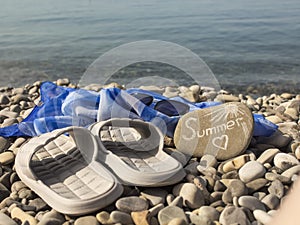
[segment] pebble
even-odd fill
[[[125,225],[132,224],[133,222],[131,218],[130,214],[119,211],[112,211],[110,214],[110,221],[113,223],[118,223],[118,222],[123,224]]]
[[[272,218],[269,214],[262,210],[256,209],[258,210],[254,210],[253,213],[254,216],[257,221],[263,224],[270,224],[270,223],[272,219]]]
[[[6,152],[4,152],[0,154],[0,164],[5,165],[7,165],[13,162],[15,158],[15,156],[12,152],[8,151]]]
[[[0,224],[3,225],[18,225],[17,223],[8,216],[5,214],[1,212],[0,213]]]
[[[242,156],[238,156],[231,160],[230,160],[223,165],[223,171],[226,173],[231,171],[240,169],[241,167],[247,163],[250,159],[249,155],[240,155]]]
[[[10,103],[10,100],[8,96],[3,94],[0,94],[0,105],[5,105]]]
[[[237,179],[231,179],[226,186],[228,187],[223,194],[222,199],[226,204],[228,203],[232,203],[233,199],[233,197],[239,197],[248,193],[248,191],[246,185],[241,181]]]
[[[91,216],[83,216],[85,217],[81,217],[75,220],[74,225],[99,225],[99,223],[96,218],[97,217]]]
[[[119,210],[123,212],[130,213],[136,211],[140,211],[147,210],[148,208],[148,202],[144,199],[134,196],[130,196],[132,197],[125,197],[121,198],[116,201],[116,208]]]
[[[32,216],[25,212],[19,208],[18,207],[14,207],[11,212],[11,216],[13,219],[16,218],[20,220],[20,221],[24,223],[26,221],[28,221],[29,225],[37,225],[38,221]]]
[[[267,179],[263,178],[259,178],[257,179],[256,179],[247,183],[246,182],[246,186],[248,189],[249,194],[250,194],[257,191],[265,186],[269,181]]]
[[[145,197],[149,202],[151,207],[159,204],[162,203],[164,204],[165,203],[165,199],[168,193],[166,190],[159,188],[151,188],[147,189],[142,192],[141,191],[141,196]]]
[[[267,116],[266,119],[275,124],[278,124],[283,122],[283,120],[279,117],[275,115],[271,115],[273,116]]]
[[[61,78],[63,79],[58,79],[56,83],[58,83],[56,84],[60,86],[69,85],[70,81],[68,78]]]
[[[168,224],[169,225],[188,225],[188,223],[186,222],[187,221],[181,218],[175,218],[171,220]]]
[[[203,204],[204,206],[204,196],[200,189],[194,184],[190,183],[182,183],[175,186],[174,186],[173,190],[173,194],[176,196],[181,196],[183,199],[183,205],[192,209],[195,209],[201,207]]]
[[[260,209],[261,210],[266,211],[264,204],[255,197],[251,196],[241,196],[240,198],[239,196],[238,202],[240,206],[250,209],[252,211],[256,209]]]
[[[262,164],[256,161],[249,161],[251,162],[247,162],[239,171],[239,176],[242,181],[246,183],[256,179],[259,178],[263,177],[266,171]]]
[[[244,225],[250,225],[250,221],[248,220],[246,215],[244,211],[240,208],[235,206],[229,206],[231,205],[227,206],[226,206],[220,215],[220,217],[219,222],[223,225],[231,225],[235,224]]]
[[[200,160],[198,167],[197,165],[197,170],[199,171],[203,171],[205,169],[209,167],[213,167],[214,168],[216,167],[218,163],[217,159],[212,155],[206,154],[202,156]]]
[[[285,194],[284,185],[278,180],[274,180],[268,188],[269,193],[272,194],[276,195],[280,200],[284,195]]]
[[[47,209],[48,207],[48,205],[40,198],[35,198],[37,199],[30,200],[28,205],[30,206],[34,206],[35,207],[37,211],[41,211]]]
[[[297,158],[289,154],[285,153],[279,153],[275,155],[274,160],[274,165],[279,168],[285,171],[286,170],[296,165],[299,165],[299,162]]]
[[[272,173],[273,172],[268,172],[265,174],[265,178],[269,181],[271,181],[278,180],[284,184],[288,184],[291,183],[291,178],[278,174]]]
[[[271,148],[266,150],[258,157],[257,162],[262,163],[260,164],[270,163],[273,159],[276,154],[280,152],[280,150],[276,148]]]
[[[269,194],[267,195],[261,200],[270,210],[275,209],[279,206],[280,203],[280,199],[274,194]]]
[[[297,166],[294,166],[283,172],[281,175],[286,177],[291,178],[294,174],[298,174],[300,171],[300,165],[295,165]]]
[[[214,207],[208,206],[203,206],[198,209],[193,211],[193,213],[194,213],[200,217],[204,217],[207,218],[212,221],[216,221],[219,220],[220,212],[217,211]]]
[[[8,139],[0,136],[0,153],[1,153],[8,147],[9,143]]]
[[[149,224],[148,219],[149,211],[147,210],[143,210],[145,211],[136,212],[132,212],[131,215],[132,219],[134,223],[134,224],[139,225],[152,225],[150,224]]]
[[[216,97],[217,102],[218,101],[227,102],[239,102],[240,100],[239,98],[233,95],[223,94],[219,95]]]
[[[10,192],[4,185],[0,183],[0,202],[9,196],[10,196]]]
[[[101,212],[96,214],[96,217],[97,221],[98,221],[102,224],[107,225],[105,224],[109,224],[111,223],[110,218],[110,214],[108,212],[104,211]]]
[[[188,222],[187,218],[183,210],[183,209],[180,208],[175,206],[168,206],[164,208],[158,213],[158,220],[160,224],[160,225],[164,225],[168,224],[171,220],[175,218],[179,218],[185,220],[187,222]]]
[[[65,219],[63,215],[54,210],[49,211],[51,212],[46,212],[42,217],[41,221],[37,224],[40,225],[59,225],[65,222]]]
[[[183,206],[183,197],[182,196],[178,196],[168,205],[172,206],[176,206],[181,207]]]

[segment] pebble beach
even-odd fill
[[[194,85],[190,86],[170,87],[145,86],[140,88],[157,92],[167,97],[181,96],[192,102],[210,101],[237,102],[244,103],[254,113],[262,114],[269,120],[278,126],[278,131],[270,137],[253,137],[247,149],[235,157],[222,161],[210,155],[205,155],[201,157],[188,157],[177,151],[171,138],[165,137],[165,151],[182,163],[187,174],[185,178],[179,183],[171,186],[152,188],[125,186],[122,196],[112,204],[94,213],[76,217],[62,214],[52,209],[36,194],[20,180],[15,170],[14,161],[20,147],[27,141],[29,137],[8,138],[0,137],[0,225],[88,225],[185,225],[231,225],[235,224],[244,225],[261,225],[268,224],[276,213],[297,179],[300,171],[300,122],[299,118],[300,104],[300,93],[274,93],[267,96],[254,97],[246,94],[234,94],[226,90],[217,91],[212,88]],[[38,104],[40,99],[39,88],[42,82],[38,81],[32,84],[28,84],[23,87],[0,87],[0,126],[4,127],[20,122],[29,115],[34,106]],[[106,87],[123,87],[119,84],[113,83],[105,86],[91,85],[82,88],[97,91]],[[76,84],[71,83],[69,79],[58,79],[55,83],[61,86],[77,88]]]

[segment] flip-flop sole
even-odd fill
[[[200,157],[206,154],[214,155],[218,160],[225,160],[233,157],[245,151],[251,140],[254,125],[253,124],[253,117],[251,112],[246,105],[236,102],[226,103],[221,105],[193,111],[184,115],[179,121],[174,134],[174,142],[177,149],[182,152],[191,156]]]

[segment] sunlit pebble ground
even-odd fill
[[[233,95],[224,90],[217,92],[211,88],[194,85],[189,87],[168,87],[164,88],[151,86],[141,88],[159,92],[168,97],[181,96],[193,102],[220,100],[227,102],[238,101],[245,103],[253,113],[262,113],[268,119],[279,126],[279,132],[275,136],[268,138],[253,138],[248,149],[242,154],[225,162],[214,160],[211,156],[202,158],[209,167],[204,170],[199,158],[189,158],[185,168],[187,175],[180,184],[159,188],[126,187],[121,199],[130,203],[128,208],[124,208],[119,200],[107,207],[90,214],[79,217],[72,217],[55,212],[32,191],[20,181],[14,167],[14,159],[20,147],[28,138],[23,137],[15,138],[6,138],[0,137],[0,221],[4,224],[105,224],[162,224],[177,225],[188,224],[221,224],[225,225],[235,223],[242,224],[264,224],[270,221],[296,179],[300,170],[299,160],[300,156],[300,128],[299,115],[300,93],[280,93],[254,98],[249,95]],[[38,81],[20,88],[14,88],[4,87],[0,88],[0,119],[1,127],[8,126],[22,121],[39,101],[39,89],[41,82]],[[240,180],[240,176],[246,176],[242,172],[252,166],[264,168],[256,172],[254,168],[247,183]],[[165,144],[168,153],[176,151],[174,147],[172,139],[165,137]],[[77,87],[67,79],[59,79],[55,83],[62,86]],[[91,90],[99,91],[103,86],[94,84],[83,88]],[[171,154],[183,163],[185,158],[180,154]],[[122,87],[115,82],[104,87]],[[136,212],[130,212],[130,205],[134,205]],[[139,201],[135,198],[127,198],[131,196],[137,196]],[[176,189],[182,190],[179,194]]]

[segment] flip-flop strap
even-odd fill
[[[142,121],[142,120],[126,118],[113,118],[108,120],[95,123],[89,128],[94,135],[98,136],[98,140],[100,144],[100,147],[104,147],[100,137],[99,139],[100,133],[101,132],[105,126],[124,127],[130,127],[136,129],[144,139],[146,139],[150,138],[156,141],[158,140],[160,142],[155,146],[159,146],[160,149],[164,148],[163,147],[163,136],[159,128],[150,123]],[[155,145],[155,143],[152,144]]]

